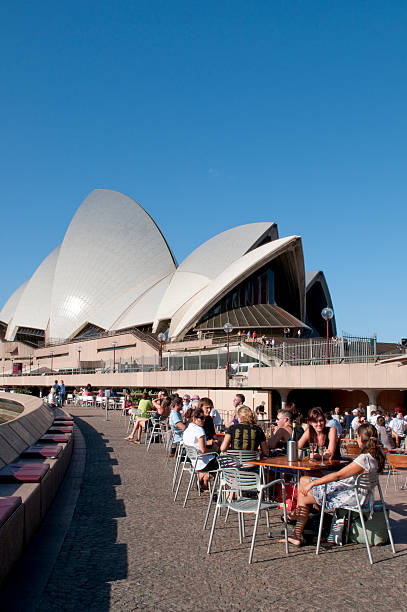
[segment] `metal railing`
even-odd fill
[[[354,362],[364,363],[365,362],[377,360],[377,349],[376,336],[368,337],[358,337],[347,335],[340,336],[323,341],[319,338],[316,340],[311,339],[294,342],[283,342],[279,345],[271,348],[267,347],[263,348],[264,352],[270,357],[275,359],[279,364],[300,365],[306,364],[310,365],[333,364],[337,363]]]

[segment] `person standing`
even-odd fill
[[[61,408],[64,404],[64,403],[66,396],[66,390],[63,379],[60,381],[59,390],[59,404]]]
[[[242,393],[237,393],[234,398],[233,401],[233,405],[234,409],[232,418],[226,425],[226,427],[229,427],[233,425],[238,423],[237,416],[237,412],[240,406],[245,404],[245,397]]]
[[[53,399],[55,404],[59,405],[59,401],[60,389],[58,382],[58,380],[56,380],[55,379],[54,384],[52,387]]]

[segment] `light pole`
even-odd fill
[[[77,349],[78,353],[78,365],[79,373],[81,373],[81,348],[79,345]]]
[[[113,373],[115,373],[115,367],[116,363],[115,359],[116,351],[117,342],[115,341],[112,342],[113,352]]]
[[[157,336],[160,343],[159,358],[160,356],[160,370],[162,370],[162,351],[163,343],[165,340],[165,334],[161,332]]]
[[[228,322],[226,322],[223,327],[225,334],[226,332],[227,340],[227,381],[229,381],[229,365],[230,367],[229,360],[229,346],[230,334],[233,330],[234,328],[232,324]]]
[[[321,315],[326,321],[326,325],[327,345],[327,361],[328,365],[330,363],[329,358],[329,321],[333,318],[333,314],[334,314],[332,309],[328,307],[326,307],[321,311]]]
[[[50,352],[51,360],[51,373],[53,370],[53,364],[54,352],[52,351]]]

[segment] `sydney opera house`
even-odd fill
[[[226,322],[232,323],[236,331],[250,330],[267,335],[282,335],[285,327],[297,334],[300,329],[302,336],[316,336],[325,334],[325,323],[321,317],[321,309],[332,304],[323,271],[305,271],[301,236],[279,237],[277,225],[272,222],[259,222],[234,227],[214,236],[198,247],[178,266],[167,240],[149,214],[134,200],[116,191],[99,189],[92,192],[79,207],[68,228],[62,243],[41,264],[30,279],[18,288],[0,311],[0,337],[6,341],[18,341],[39,347],[45,344],[96,336],[105,332],[138,329],[145,332],[168,334],[168,341],[177,341],[202,334],[219,333]],[[336,335],[335,319],[331,319],[330,334]]]

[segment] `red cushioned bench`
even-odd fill
[[[9,497],[0,497],[0,528],[14,512],[22,503],[21,497],[11,496]]]
[[[73,427],[74,423],[72,421],[60,420],[54,420],[52,424],[52,426],[64,426]]]
[[[73,417],[69,416],[59,416],[61,417],[56,417],[55,416],[54,421],[68,421],[72,423],[73,423],[74,420]]]
[[[40,457],[53,458],[57,458],[61,452],[63,448],[61,445],[55,444],[48,445],[34,444],[25,450],[20,456],[27,458],[28,457],[36,458]]]
[[[54,425],[49,428],[47,433],[72,433],[73,429],[73,427],[71,426],[58,425]]]
[[[70,437],[68,434],[49,433],[42,436],[39,440],[39,442],[47,442],[47,443],[51,442],[60,443],[64,442],[65,443],[69,441]]]
[[[24,464],[11,463],[4,467],[0,471],[0,483],[33,482],[40,482],[51,467],[48,463],[32,463],[28,462]]]

